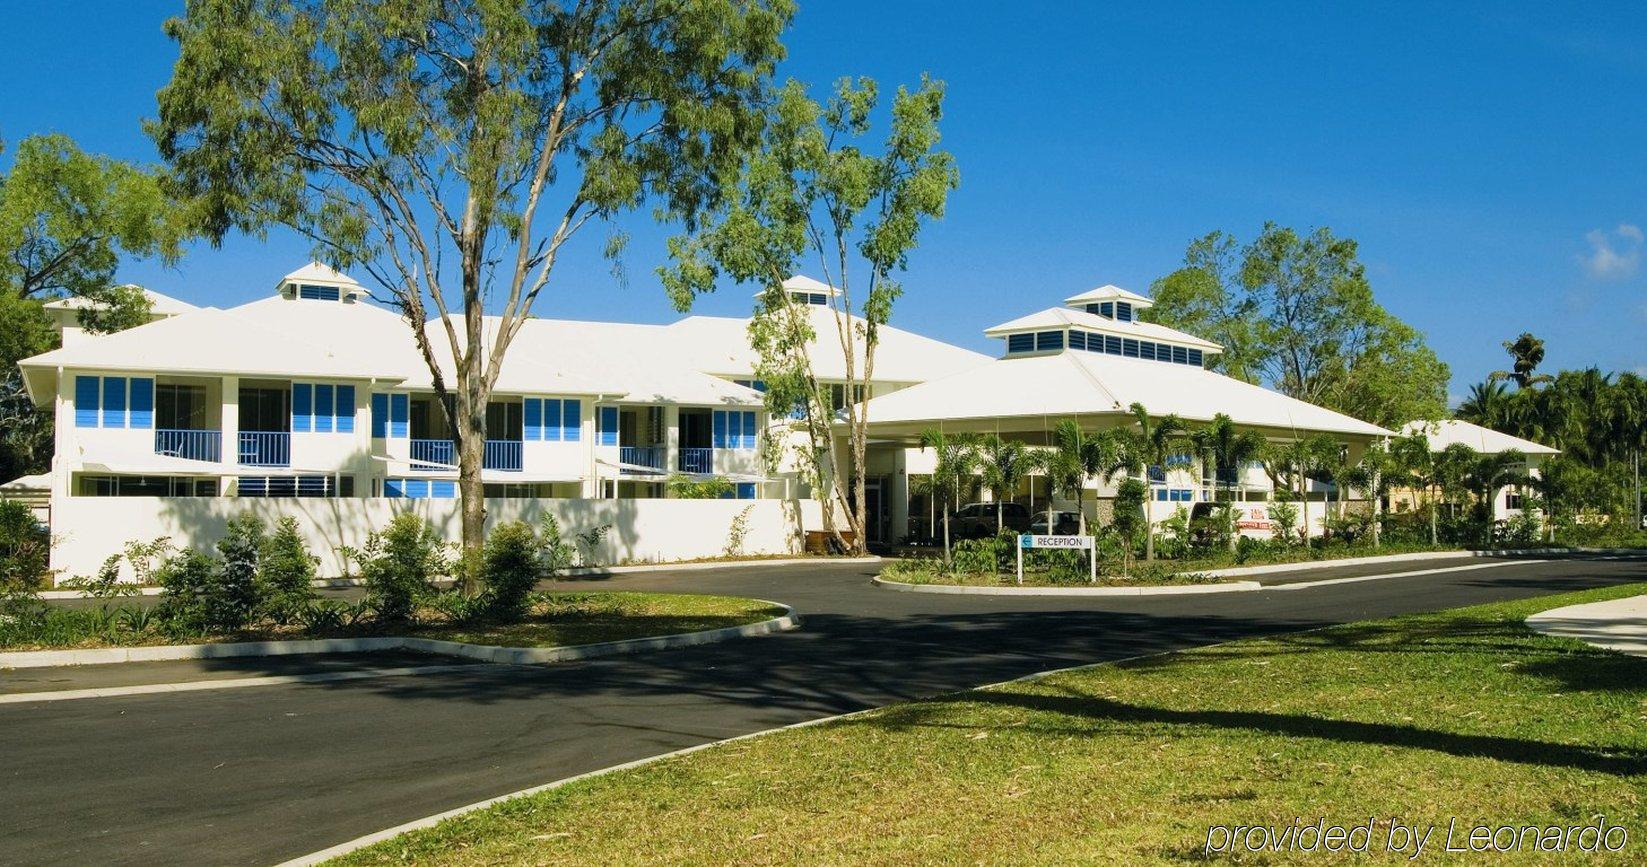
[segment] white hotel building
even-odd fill
[[[358,282],[313,262],[280,280],[268,297],[229,309],[197,308],[152,292],[154,321],[103,337],[79,332],[72,302],[52,305],[63,333],[63,347],[19,363],[35,403],[54,414],[57,446],[48,478],[54,566],[65,576],[88,574],[129,540],[168,535],[181,544],[208,544],[236,513],[297,514],[329,572],[346,568],[332,551],[359,543],[397,510],[418,509],[456,537],[455,456],[429,374],[401,316],[372,303]],[[759,455],[762,437],[787,434],[787,420],[766,418],[745,319],[691,316],[667,325],[530,319],[509,351],[489,407],[484,476],[491,520],[554,514],[570,532],[610,525],[596,557],[608,562],[682,559],[722,554],[733,521],[743,521],[745,554],[795,551],[802,530],[820,527],[819,506],[788,472],[766,470]],[[869,396],[871,541],[897,542],[931,505],[911,496],[909,476],[930,472],[931,456],[918,448],[919,432],[928,427],[996,432],[1038,443],[1064,417],[1096,428],[1121,423],[1131,401],[1196,422],[1220,412],[1278,439],[1329,431],[1355,450],[1388,431],[1203,369],[1217,344],[1136,319],[1150,299],[1109,286],[985,331],[1006,343],[998,360],[889,326],[883,329]],[[816,310],[815,374],[847,399],[828,286],[799,276],[785,284],[795,302]],[[1153,473],[1157,500],[1184,503],[1209,495],[1197,468],[1184,466]],[[732,481],[735,498],[723,501],[671,500],[664,480],[676,474]],[[450,363],[440,322],[425,323],[438,356]],[[1240,481],[1260,494],[1269,484],[1259,471]],[[1045,503],[1047,488],[1031,483],[1020,494]]]

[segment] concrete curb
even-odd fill
[[[1526,618],[1524,622],[1527,627],[1542,634],[1579,640],[1598,647],[1634,656],[1647,656],[1647,595],[1566,606],[1536,613]]]
[[[232,643],[10,652],[0,654],[0,669],[220,658],[275,656],[307,654],[340,654],[404,650],[471,659],[494,664],[530,665],[579,660],[650,650],[675,649],[745,637],[754,637],[799,628],[800,618],[790,606],[766,600],[755,600],[784,609],[779,617],[734,627],[581,645],[543,648],[488,646],[404,636]]]
[[[916,584],[887,580],[876,576],[871,582],[885,589],[905,592],[971,595],[1012,596],[1119,597],[1190,595],[1215,593],[1250,592],[1265,589],[1258,582],[1242,581],[1210,584],[1160,585],[1155,586],[1047,587],[1034,586],[1020,587],[1004,587],[931,584]]]

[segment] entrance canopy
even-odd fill
[[[1153,418],[1174,414],[1192,423],[1209,421],[1222,412],[1238,424],[1274,439],[1294,439],[1323,432],[1351,442],[1365,442],[1393,434],[1384,428],[1199,367],[1096,353],[1064,351],[1052,354],[1003,358],[974,369],[873,398],[867,405],[870,436],[884,442],[914,442],[926,428],[939,427],[947,431],[995,432],[1032,442],[1050,432],[1061,418],[1074,418],[1095,428],[1114,426],[1131,419],[1130,405],[1139,402]]]

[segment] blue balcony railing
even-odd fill
[[[619,446],[619,459],[620,463],[662,470],[664,466],[664,448],[660,446]]]
[[[523,466],[522,442],[518,440],[486,440],[483,457],[483,469],[508,471],[521,471]]]
[[[447,439],[412,439],[410,443],[411,470],[420,471],[449,470],[457,465],[456,447],[454,441]],[[510,471],[520,471],[523,467],[522,441],[516,440],[487,440],[483,451],[483,469]]]
[[[451,439],[411,439],[410,446],[411,469],[418,471],[434,471],[453,468],[457,462],[455,444]]]
[[[290,466],[290,433],[269,431],[243,431],[239,433],[238,456],[238,464],[251,466]]]
[[[683,448],[679,450],[678,463],[678,469],[683,472],[699,474],[705,474],[713,472],[713,448]]]
[[[193,460],[211,462],[219,462],[221,458],[221,432],[216,430],[155,429],[155,454]]]

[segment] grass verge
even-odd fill
[[[708,595],[630,592],[559,592],[534,594],[528,615],[517,622],[457,621],[430,607],[421,608],[414,623],[382,623],[364,616],[359,622],[324,629],[268,625],[226,633],[172,633],[148,610],[123,605],[105,609],[44,607],[43,622],[0,622],[0,651],[43,650],[400,635],[497,646],[534,647],[566,646],[692,632],[744,625],[780,616],[784,609],[767,602],[746,598]]]
[[[1604,820],[1629,829],[1627,848],[1585,862],[1641,863],[1647,836],[1647,661],[1529,632],[1520,622],[1530,613],[1562,605],[1640,594],[1645,584],[1370,622],[1117,663],[889,708],[833,723],[735,743],[516,800],[378,844],[341,859],[347,864],[810,863],[1170,863],[1203,859],[1209,825],[1373,822],[1371,859],[1386,860],[1390,821],[1437,827],[1423,860],[1446,863],[1482,856],[1441,850],[1448,823],[1567,825]],[[1296,853],[1241,858],[1261,863],[1293,860]],[[1574,857],[1533,853],[1532,861]]]

